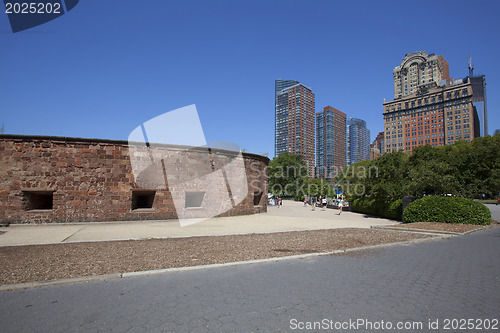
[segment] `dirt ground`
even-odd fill
[[[350,229],[339,229],[222,236],[211,236],[159,239],[55,244],[0,247],[0,285],[108,274],[202,265],[287,256],[308,253],[325,252],[362,246],[396,242],[429,237],[429,235],[400,231],[348,228]]]

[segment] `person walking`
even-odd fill
[[[304,197],[304,207],[308,206],[307,205],[307,199],[308,198]]]
[[[322,210],[325,211],[327,206],[327,200],[325,196],[322,200]]]
[[[316,198],[314,195],[311,199],[312,212],[313,210],[314,212],[316,205]]]
[[[344,202],[343,198],[341,198],[338,204],[338,212],[339,210],[338,214],[339,216],[342,212],[342,210]]]

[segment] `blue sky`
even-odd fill
[[[12,34],[6,13],[0,13],[0,121],[8,134],[54,135],[117,139],[126,139],[131,131],[140,124],[165,112],[195,103],[208,141],[232,141],[249,152],[274,154],[274,80],[280,78],[297,80],[312,88],[316,96],[316,112],[329,104],[351,116],[366,120],[373,139],[383,128],[382,101],[393,99],[392,71],[407,53],[423,50],[444,56],[449,63],[451,77],[460,78],[467,76],[467,57],[471,54],[476,73],[486,74],[490,133],[500,126],[499,108],[500,68],[499,63],[500,1],[328,1],[292,1],[260,0],[246,1],[82,0],[73,10],[59,18],[40,26]]]

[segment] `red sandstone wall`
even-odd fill
[[[152,220],[175,219],[177,215],[169,188],[156,189],[153,208],[132,210],[132,190],[140,190],[134,179],[129,154],[128,142],[120,141],[96,140],[68,138],[18,136],[2,135],[0,139],[0,223],[29,223],[70,222]],[[250,154],[244,154],[244,163],[247,176],[248,192],[245,198],[240,204],[221,215],[226,216],[266,212],[267,182],[267,165],[269,161],[266,157]],[[29,191],[53,191],[53,208],[49,210],[29,210],[26,194]],[[182,163],[186,163],[192,155],[188,159],[180,148],[175,151],[177,158],[168,161],[182,172]],[[227,157],[223,152],[214,152],[220,165]],[[263,193],[258,203],[254,206],[254,195],[257,191]],[[160,185],[151,183],[151,189]]]

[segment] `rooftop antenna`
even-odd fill
[[[471,54],[468,58],[468,65],[469,73],[469,77],[472,77],[473,75],[474,66],[472,64],[472,56]]]

